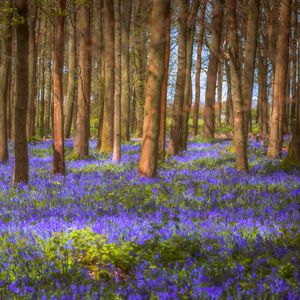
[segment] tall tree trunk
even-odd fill
[[[203,128],[203,137],[209,139],[214,138],[215,126],[215,101],[216,85],[217,77],[218,65],[220,54],[220,48],[221,42],[224,11],[224,0],[217,0],[213,2],[212,35],[210,45],[209,63],[208,67],[206,89],[205,104],[204,108],[203,121],[204,121]]]
[[[14,152],[14,161],[13,182],[14,184],[23,183],[27,184],[29,179],[28,170],[28,155],[26,129],[26,118],[28,102],[28,66],[29,44],[29,36],[27,20],[27,8],[28,10],[27,0],[16,0],[15,4],[17,9],[18,15],[23,18],[24,22],[16,25],[16,38],[17,42],[16,57],[16,100],[14,110]]]
[[[268,134],[268,96],[267,89],[268,91],[267,84],[267,74],[268,70],[267,59],[265,51],[261,45],[260,50],[260,52],[258,58],[258,83],[259,87],[258,94],[258,108],[260,135],[265,136]]]
[[[187,149],[187,142],[189,129],[188,125],[190,109],[190,105],[192,101],[191,75],[192,67],[193,50],[194,42],[194,38],[196,19],[200,3],[200,0],[193,0],[188,18],[187,28],[186,53],[186,64],[185,77],[184,94],[182,116],[182,129],[180,135],[180,151]]]
[[[167,8],[166,23],[166,38],[165,51],[164,72],[164,76],[162,86],[161,104],[160,113],[160,118],[159,141],[159,154],[160,160],[164,162],[165,160],[166,134],[166,118],[167,102],[168,80],[169,71],[170,49],[170,41],[171,19],[170,11],[171,7],[171,3],[172,2],[168,1],[169,7]]]
[[[69,17],[69,23],[68,50],[68,75],[67,94],[66,105],[65,109],[64,122],[64,134],[65,138],[70,138],[70,134],[71,130],[75,98],[76,88],[76,76],[77,72],[76,67],[76,62],[77,58],[76,51],[76,8],[74,4],[70,7],[71,11]]]
[[[185,83],[186,75],[185,76],[186,68],[186,55],[187,30],[188,8],[188,2],[185,0],[180,0],[179,3],[178,29],[178,65],[175,94],[174,98],[173,111],[171,131],[168,148],[168,153],[171,155],[175,155],[179,153],[180,149],[180,138],[182,127],[182,115],[184,96]]]
[[[196,71],[195,84],[195,101],[193,115],[193,129],[192,134],[195,138],[198,134],[198,121],[199,117],[200,99],[200,94],[201,90],[200,87],[202,58],[202,54],[203,40],[205,29],[205,16],[207,0],[202,0],[201,7],[201,13],[199,21],[200,30],[199,35],[197,49]]]
[[[11,77],[11,66],[12,58],[11,60],[12,52],[12,28],[10,24],[12,15],[10,13],[3,22],[2,26],[1,35],[2,44],[0,66],[0,162],[5,162],[9,159],[8,148],[8,121],[7,115],[9,92],[9,88]],[[0,8],[7,9],[9,10],[11,7],[11,1],[4,1],[0,4]]]
[[[229,53],[230,59],[230,66],[232,89],[233,102],[234,126],[234,137],[233,141],[236,149],[236,168],[241,171],[248,172],[247,145],[247,139],[245,135],[244,126],[244,120],[243,101],[242,88],[241,75],[242,73],[240,60],[239,55],[238,35],[237,30],[236,1],[235,0],[227,0],[228,28]]]
[[[147,38],[148,40],[147,31],[147,22],[149,1],[144,1],[136,0],[135,3],[134,17],[133,21],[134,29],[132,35],[132,47],[134,66],[134,72],[135,78],[134,82],[135,88],[135,104],[136,124],[135,137],[142,137],[144,114],[145,88],[146,77],[147,71]]]
[[[242,90],[245,109],[245,133],[248,137],[249,123],[251,123],[251,110],[253,89],[254,73],[256,52],[257,46],[258,26],[259,22],[260,0],[249,0],[248,5],[247,35],[246,42],[244,58],[244,66],[243,73]]]
[[[98,136],[97,147],[95,147],[99,150],[101,146],[102,133],[103,123],[104,101],[104,68],[105,64],[104,55],[104,22],[103,1],[101,0],[99,4],[99,14],[100,18],[99,23],[100,28],[99,29],[99,33],[98,37],[99,41],[99,52],[96,58],[94,59],[97,59],[98,69],[99,86],[98,93],[99,93],[98,98],[99,96],[98,102],[99,100],[98,107],[98,118],[99,116],[98,123]]]
[[[105,68],[104,72],[105,76],[104,81],[104,100],[103,123],[102,134],[100,152],[104,152],[108,153],[113,151],[113,125],[114,91],[114,30],[114,5],[113,1],[109,0],[104,0],[104,50]]]
[[[153,0],[151,22],[151,42],[150,61],[148,67],[148,74],[145,104],[145,109],[143,135],[143,142],[141,156],[139,163],[138,172],[139,176],[143,176],[152,177],[156,176],[158,159],[159,134],[160,110],[163,78],[164,78],[166,32],[168,10],[170,7],[170,0],[160,1],[162,0]]]
[[[284,100],[286,96],[286,77],[288,68],[289,52],[290,21],[291,4],[291,0],[284,0],[280,4],[279,30],[277,40],[277,44],[278,46],[276,56],[276,64],[273,89],[274,87],[273,98],[273,107],[271,119],[270,137],[270,141],[268,149],[268,158],[273,159],[279,158],[281,153],[281,149],[282,145],[280,141],[282,140],[282,131],[284,107]]]
[[[64,141],[63,128],[64,128],[63,113],[63,78],[64,56],[64,38],[65,16],[63,15],[56,16],[55,37],[55,49],[54,64],[53,81],[54,103],[53,135],[53,174],[59,173],[63,175],[65,174]],[[57,6],[60,11],[64,11],[66,7],[66,0],[57,0]]]
[[[121,57],[122,79],[121,104],[121,112],[122,110],[121,119],[121,138],[122,142],[130,141],[129,124],[130,95],[130,79],[129,56],[129,42],[130,38],[131,4],[132,0],[121,0],[121,24],[122,22],[121,31]]]
[[[35,136],[35,106],[37,86],[37,55],[36,32],[35,27],[36,29],[37,15],[37,7],[35,3],[29,1],[29,14],[28,18],[29,38],[29,98],[27,116],[27,135],[29,138]]]
[[[90,122],[90,116],[91,72],[91,48],[90,25],[90,7],[86,4],[82,4],[79,8],[78,23],[79,45],[79,59],[78,92],[78,108],[77,117],[75,138],[74,147],[74,152],[80,155],[80,157],[87,157],[89,153]]]
[[[215,112],[216,116],[216,124],[217,126],[221,126],[221,120],[222,102],[222,95],[223,77],[223,62],[220,61],[219,63],[218,70],[217,95],[217,100]]]
[[[114,5],[115,27],[115,41],[114,45],[115,57],[115,80],[114,103],[114,127],[113,150],[113,155],[112,160],[118,162],[120,161],[121,157],[121,87],[121,30],[120,7],[121,3],[120,0],[114,0]]]

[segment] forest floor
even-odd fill
[[[300,299],[300,293],[300,227],[300,169],[285,170],[280,161],[266,160],[266,148],[255,142],[249,144],[250,174],[241,174],[234,169],[235,161],[230,141],[216,142],[203,142],[195,140],[188,143],[188,150],[181,155],[167,159],[166,163],[160,165],[158,179],[137,179],[137,164],[141,145],[137,142],[122,146],[122,163],[113,165],[110,157],[95,152],[96,141],[91,141],[91,156],[85,160],[76,160],[72,153],[73,141],[66,141],[67,175],[63,177],[51,175],[52,157],[52,141],[38,142],[29,146],[30,160],[30,186],[10,187],[13,164],[13,158],[6,164],[0,164],[0,299],[115,299],[251,299],[261,299],[271,296],[275,299]]]

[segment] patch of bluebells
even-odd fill
[[[234,157],[230,150],[230,142],[211,143],[189,142],[188,151],[169,159],[160,166],[159,177],[155,179],[138,178],[136,169],[140,148],[139,143],[122,146],[122,160],[120,164],[112,164],[111,158],[96,152],[96,141],[90,141],[91,155],[87,160],[67,160],[67,173],[66,177],[50,175],[52,161],[51,140],[29,145],[30,161],[30,185],[12,188],[10,184],[13,165],[13,158],[6,164],[0,164],[0,213],[0,296],[5,297],[52,299],[91,299],[119,297],[129,299],[234,299],[274,297],[289,299],[299,299],[300,261],[298,250],[300,246],[299,223],[300,173],[297,169],[285,171],[281,168],[280,161],[270,161],[266,159],[266,150],[258,143],[252,142],[249,147],[250,174],[241,174],[234,169]],[[108,245],[126,245],[130,243],[141,250],[131,253],[135,260],[130,269],[125,271],[115,265],[105,266],[108,278],[103,277],[95,278],[91,272],[91,266],[80,263],[81,257],[75,255],[73,241],[68,238],[63,245],[58,242],[50,245],[57,235],[74,232],[90,228],[94,234],[104,236]],[[66,141],[66,150],[71,149],[74,141]]]

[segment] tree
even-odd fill
[[[251,122],[251,106],[252,102],[253,86],[255,65],[255,61],[257,45],[258,27],[259,16],[260,4],[260,0],[250,0],[248,3],[248,12],[247,29],[246,46],[245,44],[244,63],[243,73],[242,90],[245,109],[245,133],[247,137],[248,135],[249,122]]]
[[[180,138],[182,127],[182,115],[184,96],[184,91],[186,76],[186,55],[187,29],[188,11],[187,0],[180,0],[179,3],[178,29],[178,66],[176,82],[176,87],[174,99],[172,121],[171,130],[168,148],[168,153],[171,155],[175,155],[179,153],[180,149]]]
[[[7,110],[9,91],[9,83],[11,75],[11,66],[12,44],[12,39],[11,14],[10,10],[11,8],[11,1],[2,1],[0,8],[8,9],[9,13],[5,17],[2,25],[0,29],[1,36],[2,42],[1,61],[0,72],[0,162],[4,162],[9,159],[8,148],[8,137],[7,133],[8,129],[7,120]]]
[[[132,0],[121,0],[121,24],[122,22],[121,31],[121,67],[122,71],[121,73],[122,79],[121,102],[121,112],[122,110],[121,119],[121,138],[122,142],[130,141],[129,122],[129,117],[130,95],[130,77],[129,50],[130,34],[131,12]]]
[[[104,152],[108,153],[112,152],[113,148],[113,118],[114,96],[114,50],[114,5],[113,1],[109,0],[104,0],[104,61],[105,61],[104,72],[105,76],[104,81],[104,100],[103,123],[102,134],[100,152]]]
[[[201,72],[202,58],[202,54],[203,40],[205,29],[205,16],[207,0],[202,0],[201,7],[201,12],[199,20],[200,31],[199,34],[197,49],[196,69],[195,84],[195,100],[193,114],[193,127],[192,134],[194,137],[198,135],[198,121],[199,117],[200,97],[200,78]]]
[[[236,151],[236,168],[241,171],[248,172],[247,147],[247,140],[245,135],[244,126],[244,118],[243,103],[242,86],[241,77],[242,73],[239,54],[239,49],[237,28],[236,5],[235,0],[227,0],[228,28],[228,35],[229,49],[228,49],[230,60],[230,69],[232,90],[233,106],[233,116],[234,136],[233,140],[235,147]]]
[[[180,151],[188,149],[187,148],[188,130],[188,126],[189,116],[192,99],[192,88],[191,79],[192,63],[193,53],[194,39],[196,19],[200,3],[200,0],[194,0],[191,4],[190,12],[188,17],[187,28],[186,52],[186,64],[185,77],[184,94],[182,112],[182,128],[180,134]]]
[[[115,0],[114,3],[115,27],[115,43],[114,47],[115,55],[115,81],[114,104],[114,127],[113,150],[113,158],[112,156],[113,161],[119,162],[121,158],[121,84],[121,31],[120,8],[120,4],[121,4],[120,0]]]
[[[29,37],[29,95],[27,115],[27,136],[32,138],[35,134],[35,106],[37,86],[36,84],[37,78],[37,45],[36,30],[37,16],[38,12],[36,3],[29,1],[28,19]]]
[[[166,132],[166,118],[167,102],[168,80],[169,71],[170,49],[170,42],[171,20],[171,13],[170,8],[171,7],[167,8],[166,23],[166,41],[164,69],[164,76],[162,86],[161,104],[160,113],[160,119],[159,142],[159,156],[162,161],[166,160],[165,159],[165,154]],[[169,5],[170,7],[171,3],[169,0]]]
[[[276,65],[275,72],[273,90],[273,106],[271,118],[270,135],[270,140],[268,150],[268,158],[273,159],[279,158],[281,153],[282,143],[282,134],[284,107],[284,102],[286,95],[286,79],[288,67],[289,55],[289,47],[290,25],[291,0],[283,0],[280,4],[279,29],[277,39],[277,48],[275,64]]]
[[[212,23],[212,34],[209,49],[210,47],[209,62],[207,76],[206,88],[205,103],[203,117],[203,134],[204,138],[214,138],[215,126],[215,97],[217,76],[218,66],[220,53],[220,49],[222,33],[222,27],[224,12],[224,0],[217,0],[213,2]]]
[[[90,116],[91,72],[91,48],[90,25],[90,6],[86,3],[82,3],[79,8],[78,23],[79,47],[79,59],[78,82],[78,106],[76,126],[75,140],[74,145],[74,153],[78,154],[81,157],[87,157],[89,153],[90,122]]]
[[[28,7],[27,0],[16,0],[15,5],[17,9],[17,12],[21,19],[16,26],[16,95],[14,111],[14,153],[15,161],[14,159],[13,184],[23,183],[27,184],[29,179],[28,170],[28,155],[26,129],[26,118],[28,102],[28,66],[29,44],[29,36],[27,20],[27,13]]]
[[[77,72],[76,67],[77,58],[76,51],[77,53],[76,46],[76,8],[73,2],[70,8],[70,14],[68,20],[69,20],[68,25],[69,30],[68,41],[68,76],[67,95],[66,106],[64,118],[64,136],[69,139],[71,129],[72,121],[74,106],[76,95],[76,76]]]
[[[141,156],[139,163],[138,172],[139,176],[143,176],[152,177],[156,176],[158,158],[158,154],[160,111],[163,77],[164,78],[165,55],[166,31],[166,19],[170,5],[169,0],[162,1],[160,0],[153,0],[151,20],[151,42],[150,59],[148,67],[148,77],[146,87],[145,109],[143,135],[143,142]]]
[[[54,65],[53,80],[54,108],[53,131],[53,174],[59,173],[63,175],[65,174],[64,143],[64,137],[63,130],[64,126],[63,115],[63,78],[64,56],[64,32],[65,18],[64,13],[66,6],[66,0],[57,0],[57,5],[59,12],[56,17],[55,36],[55,44]]]

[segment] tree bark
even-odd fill
[[[78,23],[79,47],[79,60],[78,83],[78,106],[76,126],[75,140],[74,145],[74,152],[78,154],[81,157],[87,157],[89,154],[90,123],[90,105],[91,83],[91,47],[90,24],[90,7],[86,4],[81,4],[79,8]]]
[[[162,0],[153,0],[151,22],[151,42],[150,59],[148,67],[148,77],[146,87],[145,109],[143,135],[143,142],[141,156],[139,163],[138,172],[139,176],[143,176],[152,177],[156,176],[157,170],[158,157],[160,110],[162,91],[162,85],[164,76],[166,40],[166,31],[168,11],[170,7],[170,0],[160,1]]]
[[[9,124],[7,116],[8,103],[9,93],[9,88],[11,77],[11,66],[12,58],[11,60],[12,50],[12,28],[10,24],[11,20],[11,14],[9,14],[4,22],[2,26],[1,34],[2,46],[1,57],[0,64],[1,62],[0,71],[0,162],[4,162],[8,161],[9,157],[8,150],[8,124]],[[0,7],[6,9],[11,9],[11,1],[3,1]]]
[[[248,136],[249,126],[249,122],[251,122],[251,111],[252,101],[253,87],[254,77],[255,63],[257,44],[258,30],[259,18],[260,4],[260,0],[249,0],[248,5],[247,35],[245,49],[243,74],[242,89],[245,111],[245,135]]]
[[[132,0],[121,0],[121,20],[122,24],[121,29],[121,58],[122,80],[121,103],[121,112],[122,110],[121,119],[121,138],[122,142],[130,141],[129,124],[130,95],[130,83],[129,52],[130,32],[131,14],[131,10]]]
[[[213,2],[213,12],[212,31],[212,35],[210,45],[210,49],[209,62],[207,76],[206,91],[204,111],[203,118],[204,123],[203,126],[203,134],[204,138],[209,139],[214,138],[215,126],[215,100],[216,86],[218,66],[220,54],[220,49],[222,33],[222,27],[224,12],[224,0],[217,0]]]
[[[27,146],[26,125],[25,127],[28,102],[28,66],[29,44],[29,36],[27,20],[27,8],[28,10],[27,0],[16,0],[15,3],[17,9],[18,15],[24,19],[24,22],[16,25],[16,39],[17,43],[16,56],[16,98],[14,110],[14,154],[15,160],[14,159],[13,184],[23,183],[27,184],[29,179],[28,170],[28,153]]]
[[[178,29],[178,65],[175,94],[174,98],[173,111],[171,131],[168,148],[168,153],[171,155],[175,155],[179,153],[180,149],[180,138],[182,127],[182,112],[183,108],[184,94],[186,75],[186,59],[187,51],[186,47],[187,37],[188,2],[185,0],[180,0],[179,3]]]
[[[30,3],[29,6],[28,27],[29,29],[29,95],[27,117],[27,137],[30,138],[35,135],[35,105],[37,90],[37,45],[36,32],[35,27],[36,29],[37,15],[37,7],[35,3]]]
[[[170,42],[171,20],[170,9],[171,3],[172,2],[168,1],[169,7],[167,8],[166,23],[166,38],[165,51],[164,72],[164,76],[162,86],[161,104],[160,113],[160,119],[159,142],[159,157],[163,162],[165,161],[166,135],[166,118],[167,102],[168,80],[169,71],[170,49]]]
[[[121,91],[122,87],[121,80],[121,25],[120,12],[121,0],[114,0],[114,5],[115,27],[115,41],[114,45],[115,59],[115,80],[114,103],[114,129],[113,150],[113,154],[112,161],[119,162],[121,158]]]
[[[216,119],[216,124],[217,126],[221,126],[221,120],[222,102],[222,95],[223,77],[223,62],[220,61],[219,63],[218,70],[217,89],[217,101],[215,109]]]
[[[247,139],[245,135],[244,126],[244,119],[243,102],[242,87],[241,76],[242,72],[240,63],[237,27],[236,4],[235,0],[227,0],[228,33],[230,64],[231,82],[232,86],[233,106],[234,136],[233,140],[235,147],[236,151],[236,167],[238,171],[248,172],[247,145]]]
[[[67,93],[67,97],[65,110],[64,121],[64,134],[65,138],[70,138],[70,134],[71,130],[73,114],[75,98],[76,90],[76,73],[77,75],[76,64],[77,58],[76,51],[77,53],[76,44],[76,8],[74,4],[70,7],[71,11],[69,17],[69,21],[68,52],[68,76]]]
[[[113,122],[114,100],[114,60],[114,3],[110,0],[104,0],[104,54],[105,68],[104,72],[105,76],[104,81],[105,88],[104,89],[104,100],[103,123],[102,134],[100,152],[108,153],[112,152],[113,148]]]
[[[195,138],[198,134],[198,121],[199,117],[200,99],[200,95],[201,91],[200,86],[201,74],[202,56],[203,40],[205,29],[205,16],[207,0],[202,0],[201,7],[201,13],[199,21],[200,30],[199,35],[197,49],[196,71],[195,84],[195,100],[193,114],[193,129],[192,134]]]
[[[196,19],[200,3],[200,0],[193,0],[188,18],[187,28],[186,55],[186,67],[185,74],[184,97],[183,101],[182,122],[182,128],[180,136],[180,151],[187,150],[187,142],[189,130],[188,124],[189,118],[190,109],[192,100],[191,75],[192,67],[193,49],[194,43],[194,38]]]
[[[64,11],[66,7],[66,0],[57,0],[57,6],[60,12],[60,14],[56,16],[55,37],[55,50],[54,61],[53,84],[54,103],[53,136],[53,174],[61,173],[63,176],[65,173],[64,140],[63,129],[64,128],[63,113],[63,78],[64,56],[64,32],[65,20]]]
[[[268,150],[268,158],[273,159],[279,158],[281,151],[282,130],[281,129],[283,124],[284,102],[286,95],[286,77],[288,68],[289,52],[290,21],[291,5],[291,0],[283,0],[280,4],[279,30],[277,40],[277,44],[278,46],[276,56],[276,64],[275,72],[273,90],[274,88],[273,97],[273,107],[271,119],[270,140]]]

